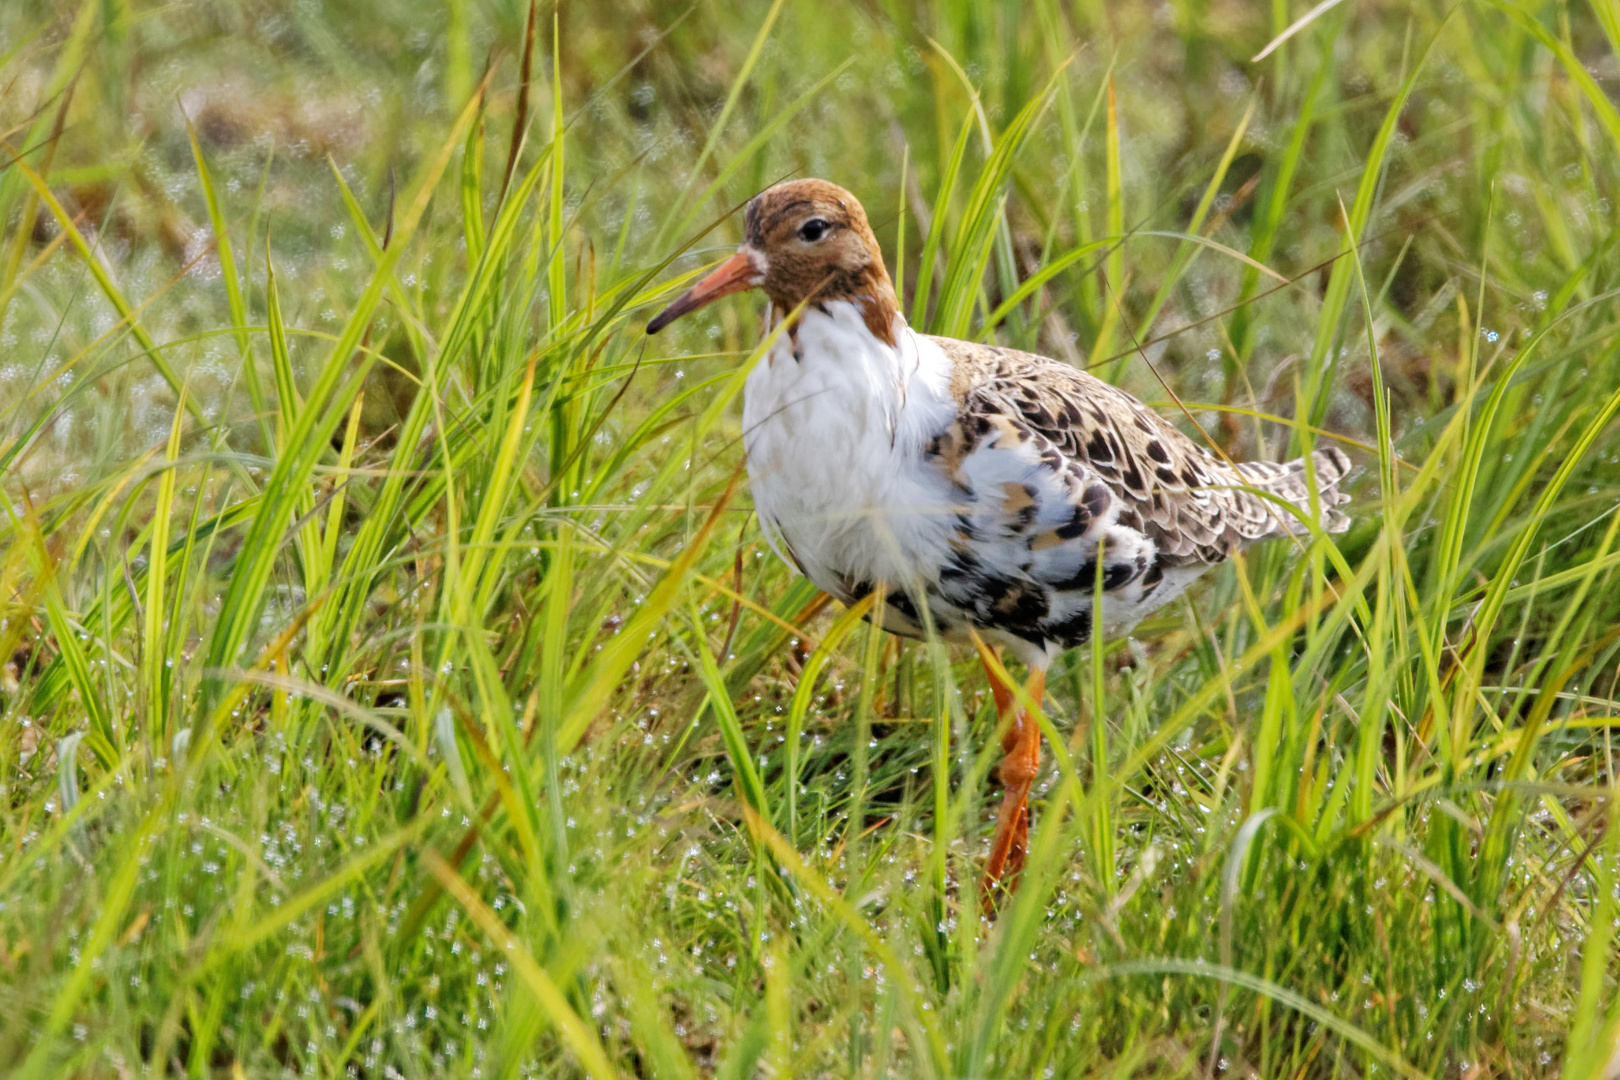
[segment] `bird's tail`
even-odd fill
[[[1316,450],[1311,455],[1282,464],[1254,461],[1237,463],[1237,469],[1249,485],[1282,499],[1308,514],[1310,503],[1308,464],[1314,473],[1320,524],[1328,532],[1344,532],[1349,526],[1349,517],[1336,508],[1350,501],[1350,495],[1339,491],[1337,485],[1350,470],[1351,462],[1341,450],[1331,446]],[[1276,523],[1273,534],[1304,532],[1298,520],[1273,506]]]

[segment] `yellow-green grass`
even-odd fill
[[[0,7],[0,659],[0,1069],[15,1076],[648,1077],[1615,1076],[1620,1023],[1615,738],[1620,655],[1620,297],[1619,8],[1593,4],[1157,4],[884,0],[775,4],[267,3],[16,0]],[[1053,668],[1029,869],[993,925],[978,919],[977,880],[996,796],[994,707],[968,650],[883,638],[778,563],[747,509],[737,396],[760,343],[752,300],[731,299],[649,341],[644,318],[739,240],[736,205],[787,175],[828,176],[866,201],[915,325],[1041,351],[1096,368],[1238,456],[1281,456],[1334,439],[1358,460],[1351,532],[1253,550],[1123,641],[1077,650]]]

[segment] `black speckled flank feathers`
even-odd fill
[[[956,505],[948,556],[915,584],[916,596],[895,588],[886,594],[885,627],[893,632],[921,637],[925,629],[919,606],[925,603],[934,631],[960,638],[968,627],[1047,653],[1083,644],[1098,627],[1111,634],[1127,631],[1140,618],[1174,598],[1204,571],[1253,541],[1307,531],[1313,470],[1318,521],[1329,531],[1343,531],[1349,520],[1337,507],[1349,500],[1336,486],[1351,468],[1344,454],[1331,446],[1288,464],[1249,462],[1230,465],[1205,450],[1130,395],[1062,362],[991,346],[934,337],[951,364],[955,418],[923,447],[923,461],[949,482]],[[872,583],[846,577],[832,591],[848,603],[868,594]],[[1100,620],[1092,609],[1099,588],[1104,601]]]
[[[1048,652],[1083,644],[1097,626],[1112,634],[1125,631],[1147,613],[1174,598],[1203,571],[1254,540],[1307,532],[1314,472],[1316,519],[1328,531],[1343,531],[1349,520],[1337,507],[1349,500],[1336,486],[1351,468],[1345,454],[1331,447],[1287,464],[1253,462],[1230,465],[1206,451],[1132,396],[1066,364],[1024,352],[942,338],[933,339],[950,361],[957,418],[925,447],[925,458],[949,480],[961,503],[950,557],[924,591],[937,630],[948,633],[966,623]],[[901,612],[889,615],[890,629],[915,632],[915,620]],[[1105,601],[1101,620],[1091,609],[1098,587]]]
[[[1298,518],[1273,500],[1295,506],[1302,516],[1310,517],[1306,458],[1282,464],[1243,461],[1234,468],[1197,444],[1128,393],[1066,364],[1030,353],[944,338],[933,338],[954,363],[953,392],[959,400],[965,426],[1011,419],[1048,440],[1061,459],[1082,464],[1106,485],[1108,495],[1122,499],[1120,523],[1138,529],[1153,541],[1163,566],[1219,563],[1237,547],[1268,537],[1308,531]],[[1350,499],[1335,486],[1350,471],[1349,459],[1335,447],[1323,447],[1312,454],[1321,526],[1331,533],[1346,530],[1349,518],[1336,508]]]
[[[1248,462],[1230,465],[1199,446],[1133,396],[1065,363],[1013,350],[943,338],[932,338],[950,362],[956,417],[923,447],[923,461],[949,482],[956,505],[948,556],[917,582],[917,596],[895,588],[886,594],[885,628],[897,633],[922,636],[921,600],[935,632],[959,638],[968,626],[1047,654],[1085,643],[1096,628],[1118,634],[1175,597],[1203,572],[1253,541],[1308,531],[1313,471],[1318,522],[1329,531],[1344,531],[1349,519],[1337,508],[1349,500],[1336,486],[1351,468],[1346,455],[1331,446],[1289,463]],[[872,583],[846,577],[832,590],[848,603],[867,595]],[[1100,620],[1092,609],[1099,588],[1104,602]]]

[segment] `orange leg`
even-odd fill
[[[987,911],[998,893],[1009,893],[1014,889],[1027,853],[1028,819],[1027,796],[1040,767],[1041,734],[1038,723],[1017,705],[1011,688],[1004,684],[986,662],[999,716],[1006,720],[1001,745],[1005,755],[999,770],[1004,793],[983,882],[983,895]],[[1045,668],[1031,670],[1026,689],[1031,700],[1038,705],[1044,696]]]

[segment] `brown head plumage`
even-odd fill
[[[864,322],[874,335],[893,345],[898,304],[880,250],[860,202],[844,188],[820,179],[802,179],[775,185],[750,200],[745,211],[745,241],[739,252],[671,304],[648,324],[648,333],[655,333],[679,316],[732,292],[761,287],[780,314],[787,314],[805,302],[851,301],[861,309]]]

